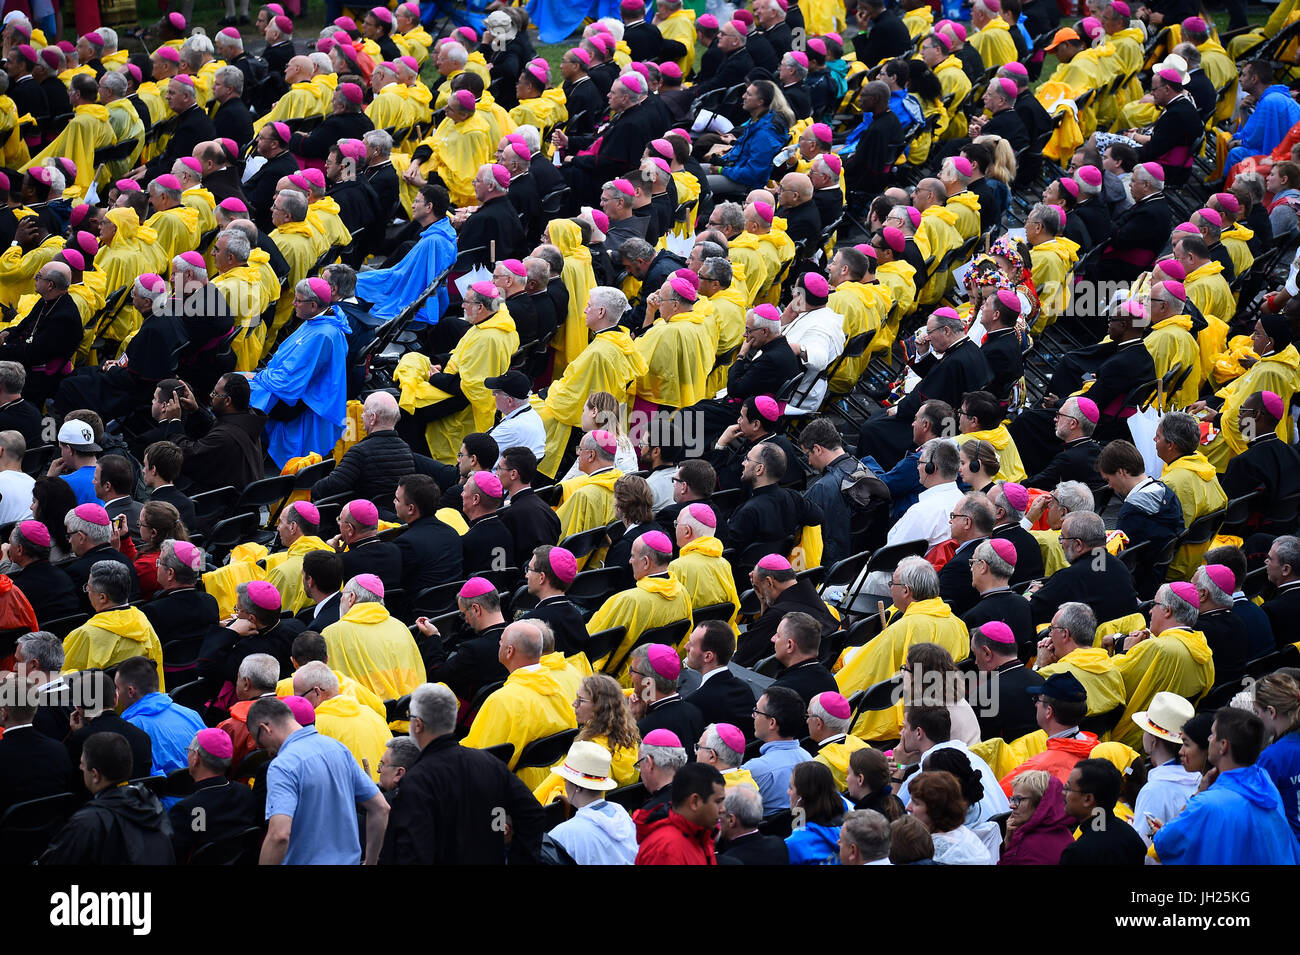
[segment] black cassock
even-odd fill
[[[174,374],[179,350],[189,340],[180,316],[150,313],[128,344],[125,351],[126,367],[114,366],[105,371],[98,367],[83,367],[63,380],[56,395],[55,410],[60,416],[76,408],[95,408],[105,421],[123,416],[149,402],[157,382]]]

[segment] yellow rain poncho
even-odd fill
[[[1033,330],[1038,335],[1068,309],[1070,299],[1070,277],[1072,269],[1078,258],[1079,245],[1066,237],[1059,236],[1031,248],[1032,277],[1040,298],[1041,312]]]
[[[318,537],[313,535],[299,537],[287,550],[283,559],[272,568],[267,568],[266,579],[277,587],[280,594],[283,609],[296,613],[313,605],[315,601],[304,591],[302,579],[302,559],[308,553],[321,550],[333,551],[331,547]]]
[[[957,436],[959,445],[971,440],[983,440],[991,443],[999,455],[1000,469],[994,479],[1000,481],[1021,482],[1025,480],[1027,475],[1017,448],[1005,424],[1001,424],[997,427],[987,431],[975,431]]]
[[[709,536],[692,540],[680,549],[680,555],[668,565],[670,574],[682,583],[690,596],[692,609],[730,602],[736,609],[729,621],[734,633],[739,634],[738,623],[738,611],[740,603],[731,566],[722,556],[723,544],[717,537]]]
[[[1201,67],[1217,91],[1227,89],[1227,94],[1216,110],[1214,120],[1218,122],[1229,119],[1235,109],[1238,86],[1238,72],[1233,60],[1217,39],[1211,37],[1197,47],[1201,54]]]
[[[638,378],[632,388],[635,396],[645,401],[673,409],[689,407],[709,396],[706,392],[707,379],[713,365],[717,349],[716,339],[709,335],[704,316],[696,307],[666,319],[660,318],[636,341],[636,347],[647,365],[647,372]]]
[[[317,699],[315,707],[315,725],[319,733],[342,743],[352,754],[361,768],[367,769],[372,780],[377,781],[379,777],[379,762],[393,736],[384,717],[360,703],[354,697],[340,693],[326,700]]]
[[[556,651],[542,656],[540,662],[542,671],[551,676],[561,688],[567,699],[572,700],[577,696],[581,682],[592,673],[585,655],[579,653],[568,659],[560,652]]]
[[[986,69],[1003,66],[1018,59],[1017,49],[1011,37],[1009,24],[999,16],[994,16],[984,27],[968,36],[967,42],[974,46],[979,53]]]
[[[1202,632],[1174,627],[1139,643],[1125,653],[1116,657],[1116,667],[1124,681],[1127,706],[1110,738],[1135,748],[1141,747],[1142,729],[1132,721],[1133,714],[1145,710],[1157,692],[1171,691],[1194,702],[1215,684],[1215,671],[1211,651]]]
[[[64,248],[64,241],[60,236],[50,235],[37,247],[26,253],[19,247],[11,246],[0,253],[0,305],[16,305],[23,296],[35,294],[34,282],[36,274]],[[134,281],[134,274],[129,281]]]
[[[1170,408],[1183,408],[1196,401],[1202,379],[1200,350],[1190,332],[1192,325],[1190,315],[1178,314],[1156,324],[1143,342],[1152,357],[1158,377],[1162,377],[1177,363],[1186,371],[1190,366],[1191,371],[1178,392],[1168,398]]]
[[[55,140],[23,166],[20,171],[25,172],[33,166],[41,165],[46,158],[65,157],[73,160],[77,167],[75,185],[85,191],[91,184],[95,169],[94,150],[112,146],[116,143],[110,122],[108,109],[97,103],[76,105],[73,118]]]
[[[634,587],[620,592],[607,599],[588,622],[588,633],[592,634],[617,626],[624,626],[628,629],[625,638],[612,655],[615,660],[628,653],[636,640],[644,630],[692,618],[691,597],[680,581],[670,575],[641,577]],[[624,678],[629,661],[625,658],[616,676],[629,686]],[[600,670],[604,660],[593,663],[593,669]]]
[[[960,107],[971,90],[972,84],[970,79],[965,73],[960,60],[954,55],[949,55],[946,59],[939,63],[934,72],[940,82],[948,120],[944,139],[965,138],[968,130],[968,122],[966,114]]]
[[[834,777],[837,792],[844,792],[847,785],[847,774],[849,770],[851,757],[854,752],[866,748],[868,744],[853,734],[848,734],[843,742],[831,743],[820,748],[813,759],[830,769]]]
[[[419,169],[427,177],[435,172],[447,186],[453,206],[473,206],[479,204],[472,185],[480,167],[491,161],[496,144],[492,139],[486,118],[477,111],[456,124],[450,117],[444,119],[431,136],[425,138],[420,145],[428,145],[433,152]]]
[[[923,37],[932,31],[934,21],[933,11],[927,4],[903,13],[903,21],[908,30],[909,34],[914,41]]]
[[[309,276],[317,260],[314,238],[314,231],[308,223],[289,221],[275,228],[270,235],[289,266],[289,272],[283,293],[279,297],[271,327],[267,330],[264,351],[273,347],[280,331],[294,316],[293,304],[294,290],[298,283]]]
[[[428,57],[432,44],[432,38],[422,25],[418,24],[407,33],[393,32],[390,36],[405,55],[409,55],[416,59],[418,64],[422,66]]]
[[[696,11],[684,7],[661,21],[656,19],[655,24],[658,28],[664,40],[673,40],[682,44],[686,51],[685,55],[676,61],[684,76],[688,76],[693,68],[695,59],[695,52],[697,39],[695,29]]]
[[[238,584],[264,579],[265,575],[263,569],[250,559],[238,559],[236,548],[227,564],[203,574],[202,579],[204,590],[216,600],[220,617],[230,616],[235,610]]]
[[[84,624],[67,635],[63,642],[65,658],[62,671],[66,673],[95,668],[109,668],[133,656],[145,656],[157,665],[159,680],[159,690],[165,692],[163,681],[163,658],[161,644],[147,617],[135,606],[96,613]]]
[[[266,252],[259,249],[251,253],[249,264],[233,268],[212,278],[212,283],[224,296],[240,329],[232,343],[232,348],[236,356],[236,371],[252,371],[258,365],[265,339],[266,329],[259,318],[273,300],[269,296],[258,265],[252,262],[258,252],[270,263]],[[278,278],[275,282],[275,292],[279,292]]]
[[[611,776],[619,787],[630,785],[640,780],[637,765],[639,755],[637,746],[611,748],[608,736],[601,734],[591,737],[590,741],[602,746],[611,752]],[[565,791],[564,780],[554,773],[554,768],[543,782],[534,789],[534,795],[542,805],[547,805],[563,795]],[[564,764],[562,759],[555,768]]]
[[[485,91],[478,102],[477,113],[484,118],[488,126],[490,140],[494,145],[499,143],[505,136],[514,132],[517,124],[511,119],[509,113],[497,103],[490,93]]]
[[[843,327],[846,341],[860,334],[872,334],[872,343],[888,315],[893,302],[880,284],[846,281],[835,287],[826,306],[843,317]],[[829,383],[829,391],[833,394],[846,394],[852,391],[868,365],[871,348],[869,343],[867,350],[859,358],[846,358],[839,366]]]
[[[882,327],[882,331],[874,337],[869,354],[888,351],[893,345],[902,318],[912,313],[917,305],[917,293],[915,283],[916,267],[900,259],[878,265],[875,272],[876,279],[886,290],[892,303]]]
[[[406,99],[412,122],[418,124],[428,124],[432,118],[432,92],[422,83],[417,80],[410,85],[399,87]]]
[[[200,236],[198,228],[198,212],[186,205],[181,205],[156,213],[147,220],[145,225],[157,232],[159,246],[166,255],[169,263],[177,254],[197,248]]]
[[[568,120],[567,103],[562,89],[544,89],[538,97],[520,100],[516,106],[509,110],[509,118],[516,126],[531,125],[542,131]],[[549,149],[549,143],[543,143],[543,151]]]
[[[317,258],[333,246],[346,247],[351,241],[351,233],[341,220],[339,204],[331,197],[325,196],[310,203],[306,222],[312,227],[317,239]]]
[[[1230,459],[1245,450],[1247,443],[1239,429],[1238,416],[1241,405],[1250,395],[1263,390],[1274,391],[1282,400],[1284,409],[1288,409],[1288,415],[1278,426],[1277,433],[1283,441],[1289,441],[1291,420],[1289,410],[1293,394],[1300,386],[1300,354],[1294,345],[1289,345],[1280,352],[1263,357],[1238,378],[1218,391],[1217,395],[1223,399],[1219,420],[1220,434],[1203,452],[1221,474],[1225,470]]]
[[[671,231],[674,235],[685,238],[694,236],[698,207],[698,201],[700,194],[700,182],[695,176],[686,171],[676,171],[671,174],[677,191],[678,206],[688,203],[693,204],[684,221],[674,221]]]
[[[517,669],[509,675],[504,685],[489,696],[481,706],[462,745],[472,748],[484,748],[503,743],[513,743],[514,751],[509,766],[514,769],[524,748],[530,743],[569,729],[577,728],[574,707],[554,679],[545,672]],[[550,773],[545,768],[520,770],[519,777],[531,790],[540,785]]]
[[[980,205],[978,197],[970,191],[963,191],[949,196],[946,207],[956,215],[955,229],[965,242],[981,234]]]
[[[108,115],[115,143],[120,143],[129,138],[134,138],[137,142],[127,157],[107,163],[100,181],[101,185],[123,178],[131,169],[135,168],[143,151],[145,139],[144,125],[132,102],[127,99],[118,99],[107,104]]]
[[[29,113],[20,118],[16,105],[8,95],[0,95],[0,157],[6,167],[15,168],[28,162],[30,155],[29,149],[19,133],[20,126],[26,122],[35,122]]]
[[[400,129],[412,125],[413,119],[407,98],[403,95],[401,86],[395,82],[391,82],[376,94],[370,104],[365,110],[365,114],[370,118],[376,129]]]
[[[561,521],[561,540],[569,535],[607,525],[614,520],[613,488],[617,480],[623,476],[623,472],[611,467],[591,474],[583,474],[562,483],[563,501],[557,509],[557,514]]]
[[[935,272],[922,290],[918,300],[923,304],[932,304],[941,298],[951,280],[951,272],[938,272],[938,266],[949,252],[959,249],[964,242],[957,228],[957,211],[946,206],[932,205],[922,211],[920,224],[915,235],[915,240],[918,248],[926,259],[933,257]]]
[[[1182,506],[1184,524],[1189,527],[1193,521],[1223,507],[1228,500],[1218,481],[1214,465],[1200,451],[1179,458],[1165,466],[1159,478],[1176,493]],[[1194,546],[1186,545],[1179,548],[1169,568],[1168,580],[1187,580],[1200,564],[1202,555],[1210,547],[1208,543]]]
[[[348,676],[336,670],[332,670],[340,686],[340,694],[354,698],[363,706],[386,718],[386,709],[381,699],[375,694]],[[275,691],[278,698],[293,695],[293,680],[291,676],[278,681]]]
[[[216,225],[214,212],[215,208],[215,198],[210,191],[200,186],[185,190],[182,194],[182,203],[195,210],[198,216],[198,228],[200,236],[214,229]]]
[[[757,235],[759,251],[763,254],[769,267],[769,284],[764,295],[759,296],[762,300],[775,305],[781,292],[778,282],[788,263],[792,262],[796,251],[794,244],[782,228],[777,229],[775,220],[772,228],[769,232]]]
[[[596,286],[590,251],[582,245],[581,230],[573,221],[565,219],[552,221],[547,228],[551,241],[564,257],[562,281],[569,294],[567,312],[551,346],[555,351],[554,374],[559,376],[587,346],[589,337],[584,315],[584,310],[591,291]],[[615,396],[619,397],[621,392],[615,391]]]
[[[1228,253],[1233,265],[1235,274],[1239,276],[1244,274],[1253,265],[1255,257],[1248,244],[1254,236],[1254,231],[1238,223],[1221,233],[1221,241]]]
[[[1124,677],[1115,669],[1115,663],[1106,650],[1099,647],[1080,647],[1073,650],[1055,663],[1043,667],[1038,671],[1045,678],[1057,673],[1068,672],[1074,675],[1086,689],[1089,717],[1107,713],[1125,702]]]
[[[328,662],[384,700],[397,700],[427,680],[424,662],[409,629],[390,614],[381,603],[365,602],[354,605],[335,623],[325,628],[322,634],[326,641]],[[390,727],[404,731],[405,721],[395,721]]]
[[[742,281],[733,280],[732,284],[711,297],[704,297],[700,300],[708,310],[708,319],[718,336],[716,351],[719,356],[739,347],[743,340],[745,323],[746,305]],[[727,367],[719,367],[710,372],[705,390],[708,395],[713,395],[726,385]]]
[[[1184,284],[1188,297],[1206,317],[1212,315],[1226,322],[1231,320],[1236,311],[1236,303],[1228,283],[1224,276],[1222,262],[1210,261],[1203,264],[1187,275]]]
[[[495,314],[477,325],[472,325],[453,350],[444,372],[460,376],[461,391],[469,403],[465,408],[430,422],[425,431],[431,457],[448,464],[453,464],[465,434],[476,431],[487,433],[494,422],[495,406],[491,391],[483,384],[486,378],[505,374],[509,369],[511,357],[520,345],[515,325],[504,305]],[[406,401],[403,387],[403,408],[409,411],[445,400],[452,396],[429,384],[427,378],[430,363],[425,356],[412,352],[403,357],[402,362],[417,361],[422,367],[428,399]]]
[[[956,616],[940,597],[910,603],[901,617],[892,623],[878,636],[850,656],[835,677],[841,693],[846,696],[897,675],[905,661],[908,650],[914,643],[936,643],[951,653],[956,662],[969,655],[969,632],[964,622]],[[863,713],[851,732],[865,740],[898,738],[903,707],[901,701],[890,709]]]
[[[843,0],[802,0],[799,7],[803,14],[806,33],[810,36],[818,36],[845,29],[846,21],[845,5]]]
[[[164,275],[168,274],[170,262],[165,250],[158,242],[158,236],[154,229],[141,223],[134,210],[123,207],[109,209],[107,217],[118,229],[108,246],[102,245],[95,258],[95,268],[105,275],[106,288],[110,293],[134,282],[139,275],[148,272]],[[120,335],[113,333],[123,322],[120,316],[108,334],[115,340],[123,340],[130,328],[123,329]]]
[[[271,122],[302,119],[322,114],[321,103],[318,87],[310,81],[301,81],[293,84],[288,92],[282,95],[270,111],[254,120],[253,125],[254,136],[260,133],[261,128]],[[385,128],[377,123],[375,128]]]
[[[1044,730],[1037,730],[1031,733],[1009,742],[999,738],[982,741],[969,747],[972,753],[984,760],[999,780],[1004,778],[1027,760],[1046,751],[1047,735]]]
[[[769,273],[769,259],[761,250],[758,237],[748,232],[742,232],[731,240],[728,251],[728,258],[741,265],[746,289],[746,309],[759,301],[758,297],[774,276]]]

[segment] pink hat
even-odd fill
[[[1091,39],[1096,39],[1100,33],[1104,32],[1104,28],[1099,19],[1090,16],[1083,19],[1080,23],[1080,27],[1084,35]]]
[[[1213,209],[1207,208],[1203,208],[1196,211],[1195,215],[1199,215],[1204,219],[1216,227],[1222,227],[1223,219],[1220,213]]]
[[[458,36],[472,43],[478,43],[478,34],[474,28],[467,26],[462,26],[453,31],[452,37]]]
[[[1183,283],[1172,280],[1168,280],[1161,283],[1161,286],[1175,298],[1180,301],[1186,301],[1187,297],[1186,288]]]
[[[688,301],[693,302],[697,300],[698,296],[695,285],[683,278],[677,277],[669,278],[668,284],[675,293]]]
[[[355,55],[356,49],[351,37],[347,33],[340,30],[334,33],[332,38],[338,46],[347,46]],[[448,38],[444,38],[440,42],[455,42]]]
[[[577,574],[577,565],[575,556],[571,551],[563,547],[555,546],[548,552],[548,562],[552,573],[564,583],[571,583]]]
[[[155,293],[165,290],[165,281],[161,276],[155,273],[142,273],[136,280],[142,288],[150,292]]]
[[[483,280],[472,284],[470,288],[479,295],[490,300],[498,298],[500,294],[500,290],[491,281]]]
[[[1001,487],[1008,504],[1015,510],[1024,512],[1027,508],[1030,501],[1027,489],[1022,484],[1015,482],[1004,482]]]
[[[999,288],[997,292],[997,299],[1004,305],[1019,311],[1021,307],[1020,299],[1014,291],[1004,288]]]
[[[782,11],[788,11],[789,7],[789,0],[775,0]]]
[[[180,163],[188,169],[196,174],[201,175],[202,167],[200,161],[192,156],[185,156],[180,159]]]
[[[1028,71],[1024,64],[1017,61],[1013,61],[1004,65],[1001,69],[1005,72],[1028,78]]]
[[[1193,223],[1189,221],[1185,221],[1175,226],[1173,231],[1195,235],[1199,235],[1199,228]]]
[[[383,23],[391,25],[393,19],[392,14],[386,7],[376,6],[369,11],[377,20]]]
[[[1137,299],[1131,299],[1121,304],[1120,309],[1120,314],[1124,316],[1129,316],[1138,319],[1145,319],[1147,316],[1147,311]]]
[[[30,38],[31,36],[31,28],[28,24],[15,22],[11,25],[15,32],[20,34],[25,37]]]
[[[1094,400],[1085,396],[1080,396],[1076,400],[1079,411],[1091,423],[1095,424],[1099,421],[1100,415],[1100,411],[1098,406]]]
[[[550,81],[549,65],[544,62],[539,63],[535,60],[529,62],[525,67],[526,71],[544,86]]]
[[[471,600],[488,593],[496,592],[496,586],[483,577],[477,576],[468,579],[458,592],[458,599]]]
[[[569,55],[578,60],[585,66],[590,66],[591,60],[590,54],[586,50],[576,47],[567,51]]]
[[[132,77],[137,83],[141,82],[143,78],[143,74],[141,69],[137,64],[129,63],[125,64],[125,68]]]
[[[960,320],[961,316],[956,310],[950,307],[944,306],[934,310],[932,314],[938,317],[956,320]]]
[[[733,724],[727,723],[716,723],[713,728],[723,743],[735,752],[743,754],[747,746],[743,732]],[[834,694],[822,694],[826,695],[836,695]]]
[[[712,508],[705,504],[696,502],[687,505],[686,509],[689,516],[707,527],[716,528],[717,522],[715,514]]]
[[[1015,638],[1011,629],[1006,623],[995,620],[980,625],[979,629],[983,637],[995,643],[1011,645],[1015,644]]]
[[[1001,538],[991,538],[990,543],[996,554],[1002,559],[1014,567],[1016,565],[1018,557],[1017,551],[1014,545],[1011,541]]]
[[[267,610],[279,611],[282,605],[281,595],[277,587],[268,581],[255,580],[248,583],[247,588],[248,597],[256,607]]]
[[[670,730],[664,729],[656,729],[651,731],[643,737],[642,744],[648,746],[670,748],[683,748],[680,738]]]
[[[656,530],[643,533],[638,539],[644,546],[664,555],[671,554],[673,549],[672,543],[666,534],[661,531]]]
[[[309,286],[313,293],[323,302],[327,304],[332,301],[333,291],[328,282],[324,279],[317,277],[312,277],[307,279]]]
[[[415,58],[409,55],[403,55],[398,57],[395,62],[406,67],[413,72],[418,72],[419,64]]]
[[[46,47],[41,50],[39,54],[40,57],[50,69],[54,69],[58,67],[60,60],[60,51],[55,47]]]
[[[301,176],[311,187],[318,189],[324,189],[326,185],[324,174],[320,169],[312,168],[307,168],[302,171]]]
[[[1214,194],[1212,198],[1215,200],[1222,210],[1232,215],[1237,215],[1240,210],[1240,203],[1236,196],[1231,193],[1223,192]]]
[[[460,109],[468,111],[474,111],[477,106],[477,102],[472,91],[465,89],[460,89],[452,93],[451,97]]]
[[[973,168],[970,160],[963,156],[956,156],[952,158],[953,167],[963,176],[967,176],[971,175]]]
[[[1183,29],[1190,32],[1200,34],[1204,34],[1208,33],[1208,27],[1206,21],[1198,16],[1193,16],[1186,19],[1182,22]]]
[[[683,279],[691,284],[692,288],[698,290],[700,282],[699,276],[688,268],[681,268],[672,273],[672,277]]]
[[[1092,187],[1097,187],[1102,184],[1103,176],[1101,171],[1094,166],[1086,165],[1077,170],[1076,176],[1079,181]]]
[[[314,504],[308,501],[299,501],[292,504],[293,508],[300,519],[308,524],[319,525],[321,518],[318,507]]]
[[[968,33],[965,27],[959,23],[954,22],[949,25],[956,35],[957,35],[958,39],[964,42],[967,39]]]
[[[34,64],[39,61],[39,55],[32,45],[28,44],[21,44],[18,49],[19,54],[25,59]]]
[[[85,503],[74,508],[73,512],[78,518],[98,526],[108,526],[111,522],[108,514],[102,505],[94,503]]]
[[[406,2],[398,5],[396,12],[405,12],[411,17],[417,19],[420,17],[420,11],[418,3],[414,2]]]
[[[780,311],[774,306],[768,303],[764,303],[754,307],[753,312],[759,317],[771,321],[779,321],[781,317]]]
[[[494,473],[485,470],[472,472],[470,478],[481,492],[492,498],[499,499],[504,498],[504,491],[501,483]]]
[[[376,575],[369,573],[364,573],[355,576],[353,579],[357,585],[382,599],[385,594],[385,588],[381,579]]]
[[[1071,178],[1064,178],[1056,180],[1058,186],[1069,194],[1073,199],[1077,199],[1080,191],[1078,183]]]
[[[645,79],[649,79],[649,68],[644,62],[633,62],[629,64],[628,69],[635,72]]]
[[[241,39],[241,35],[235,27],[225,27],[219,31],[219,35],[232,39]]]
[[[730,21],[734,29],[743,37],[747,37],[749,31],[749,27],[744,20],[737,17]],[[746,13],[749,11],[736,11],[739,13]]]
[[[1131,10],[1130,5],[1122,0],[1112,0],[1111,6],[1121,16],[1127,19],[1131,16]]]
[[[354,499],[345,506],[352,520],[361,526],[377,526],[378,520],[378,511],[376,505],[367,499]]]
[[[922,219],[922,213],[913,206],[906,206],[905,208],[909,221],[914,229],[919,227]]]
[[[271,125],[276,135],[283,143],[287,144],[290,140],[292,134],[289,126],[285,123],[281,121],[275,121]]]
[[[616,453],[618,445],[616,436],[606,430],[600,429],[590,431],[590,436],[599,448],[610,454]]]
[[[179,52],[173,47],[164,46],[156,50],[156,54],[159,58],[175,64],[180,63]]]
[[[281,15],[274,18],[273,22],[276,28],[285,34],[292,34],[293,30],[293,21],[286,16]],[[355,30],[355,24],[351,29]]]
[[[180,181],[177,177],[169,173],[157,176],[155,182],[165,189],[178,190],[182,188]]]
[[[178,560],[183,564],[193,570],[198,571],[203,568],[203,558],[202,551],[195,545],[187,541],[173,540],[172,545],[173,552]]]
[[[364,94],[359,85],[350,82],[346,82],[338,85],[338,90],[350,104],[360,105],[364,100]]]
[[[770,554],[765,556],[758,561],[756,566],[765,570],[778,571],[788,571],[792,569],[790,562],[783,556],[779,554]]]
[[[657,138],[650,141],[649,148],[655,152],[661,159],[670,160],[674,157],[674,150],[671,143],[662,138]]]
[[[339,142],[339,146],[340,152],[344,157],[359,161],[366,159],[368,155],[368,151],[363,141],[356,139],[344,139]]]
[[[874,247],[869,244],[863,243],[854,246],[854,249],[874,261],[878,261],[878,256]]]
[[[775,216],[775,211],[771,205],[765,202],[757,201],[753,205],[754,209],[765,222],[770,224],[773,220]]]
[[[522,262],[517,259],[507,259],[501,263],[508,271],[517,276],[522,277],[526,276],[526,268]]]
[[[808,127],[818,141],[829,144],[833,142],[833,132],[828,124],[822,123],[815,123]]]
[[[389,71],[395,75],[398,73],[398,64],[394,61],[387,60],[377,65]]]
[[[952,40],[936,26],[934,31],[931,36],[943,47],[945,51],[951,51],[952,47]]]
[[[680,80],[682,77],[682,72],[679,66],[675,63],[670,61],[658,64],[658,66],[661,76],[674,80]]]
[[[230,759],[233,755],[233,742],[229,734],[219,728],[206,728],[197,732],[195,740],[205,752],[218,759]]]
[[[1263,405],[1266,412],[1272,417],[1280,421],[1285,417],[1285,411],[1284,402],[1278,394],[1272,391],[1266,390],[1261,392]]]
[[[1053,204],[1048,207],[1055,210],[1060,217],[1062,230],[1065,226],[1067,221],[1066,211],[1061,205]],[[1065,181],[1070,181],[1072,185],[1074,185],[1077,190],[1077,184],[1075,184],[1070,180],[1062,180]]]
[[[182,86],[194,87],[194,80],[187,74],[179,74],[172,78],[172,82]]]
[[[1183,281],[1186,277],[1186,270],[1183,264],[1172,258],[1168,258],[1158,261],[1155,265],[1166,275],[1171,279],[1177,281]]]
[[[180,13],[174,11],[167,14],[167,18],[172,27],[178,30],[183,31],[187,28],[186,18]]]
[[[606,33],[598,33],[587,39],[587,40],[593,47],[601,51],[602,55],[607,57],[611,55],[616,47],[616,41]]]
[[[301,726],[314,725],[316,717],[314,709],[311,702],[302,697],[294,695],[288,695],[280,700],[290,709],[296,722]]]
[[[1152,178],[1159,182],[1165,182],[1165,173],[1163,168],[1158,162],[1147,162],[1140,165]]]
[[[819,157],[834,176],[839,176],[843,167],[841,158],[837,154],[831,153],[825,153]]]
[[[796,50],[789,53],[790,58],[800,66],[806,69],[808,68],[809,62],[806,53]]]
[[[240,151],[237,143],[232,138],[224,137],[217,140],[228,155],[233,158],[238,156]]]
[[[812,271],[804,273],[801,282],[807,293],[815,298],[822,299],[827,298],[830,293],[828,281],[821,275]]]
[[[671,175],[671,168],[668,162],[659,157],[651,157],[651,160],[655,166],[666,174]]]
[[[814,696],[810,702],[817,703],[831,716],[838,719],[848,719],[851,714],[851,707],[845,697],[836,691],[825,691]]]
[[[1195,586],[1190,583],[1183,581],[1176,581],[1168,584],[1170,589],[1176,596],[1189,603],[1194,607],[1199,606],[1199,594]]]
[[[762,395],[755,397],[755,405],[760,415],[765,419],[771,422],[777,421],[780,416],[780,405],[772,396]]]
[[[649,644],[647,651],[647,661],[658,676],[668,680],[676,680],[681,673],[681,660],[676,650],[664,644]]]
[[[896,253],[901,253],[906,245],[906,238],[900,229],[892,227],[885,227],[882,231],[882,238],[890,249]]]
[[[60,253],[67,264],[74,269],[80,271],[84,270],[85,266],[85,257],[77,250],[73,248],[66,248]]]
[[[823,58],[828,55],[828,49],[824,40],[819,37],[814,37],[807,40],[806,47],[812,50]]]
[[[640,13],[645,11],[645,4],[644,0],[621,0],[620,9],[625,12],[632,13]]]
[[[1014,100],[1019,95],[1019,87],[1013,80],[1003,77],[994,80],[1006,96]]]
[[[78,231],[75,237],[75,241],[79,250],[85,255],[92,258],[96,255],[99,249],[98,239],[90,233],[85,231]]]
[[[266,9],[274,15],[284,15],[286,11],[280,3],[272,2],[264,5]]]
[[[1230,595],[1234,593],[1236,586],[1235,576],[1229,568],[1221,564],[1207,564],[1204,568],[1207,577],[1221,590]]]
[[[224,211],[234,213],[241,213],[246,214],[248,211],[246,204],[241,200],[235,197],[228,197],[220,202],[218,207]]]
[[[84,220],[92,207],[87,204],[82,204],[72,208],[70,215],[70,223],[74,229],[79,226]],[[0,188],[9,189],[8,177],[0,173],[0,177],[3,177],[3,181],[0,185]]]
[[[501,188],[509,188],[511,178],[509,171],[505,166],[493,163],[490,167],[494,178]]]
[[[33,179],[45,185],[50,185],[52,181],[52,175],[49,167],[41,166],[36,166],[28,169],[27,174]]]
[[[999,12],[1001,8],[999,0],[983,0],[984,5],[992,12],[995,13]]]
[[[647,90],[646,81],[639,73],[633,72],[629,72],[621,75],[619,78],[625,88],[629,91],[636,94],[644,94]]]
[[[47,527],[39,521],[33,520],[24,520],[19,525],[19,529],[23,537],[35,545],[42,547],[49,547],[51,543],[51,536]]]
[[[635,196],[635,188],[629,180],[622,178],[612,180],[611,184],[612,188],[626,196],[631,197]]]
[[[609,218],[604,212],[597,208],[592,208],[589,213],[592,221],[598,230],[603,233],[609,232]]]

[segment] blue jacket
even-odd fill
[[[721,174],[742,185],[752,188],[762,188],[771,178],[773,158],[788,142],[788,131],[783,124],[778,124],[776,116],[769,111],[756,121],[751,119],[740,127],[740,137],[732,148],[719,159]]]
[[[919,494],[923,489],[917,468],[917,464],[920,454],[919,450],[911,450],[893,468],[886,472],[871,455],[862,459],[862,463],[881,478],[891,492],[891,517],[896,522],[919,498]]]
[[[1263,750],[1256,764],[1265,771],[1277,787],[1280,795],[1283,809],[1295,837],[1300,841],[1300,729],[1281,737]]]
[[[1257,764],[1222,773],[1209,789],[1190,798],[1183,813],[1164,825],[1154,836],[1153,843],[1161,862],[1167,865],[1300,865],[1300,848],[1285,817],[1279,792],[1263,768]]]
[[[164,775],[188,765],[188,749],[196,734],[205,728],[203,720],[195,711],[175,703],[166,693],[154,692],[143,697],[122,712],[122,718],[146,732],[152,743],[152,775]]]
[[[839,864],[838,845],[840,826],[827,826],[807,821],[802,828],[796,829],[786,840],[790,865]]]
[[[455,262],[457,255],[455,231],[449,219],[443,218],[424,228],[416,245],[392,267],[357,273],[356,296],[374,303],[370,314],[381,319],[392,319],[418,297],[436,275]],[[417,314],[414,321],[435,324],[450,304],[445,282]]]
[[[1280,143],[1287,133],[1300,119],[1300,106],[1291,97],[1288,86],[1277,84],[1265,90],[1258,101],[1252,114],[1241,128],[1237,136],[1242,147],[1248,150],[1250,155],[1258,155],[1268,153]]]
[[[1137,543],[1143,540],[1151,540],[1151,553],[1152,560],[1168,542],[1182,532],[1184,526],[1181,505],[1176,493],[1162,482],[1152,479],[1132,490],[1124,500],[1117,518],[1117,528],[1127,535],[1131,543]]]

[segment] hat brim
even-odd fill
[[[79,453],[102,453],[102,447],[96,443],[84,444],[74,444],[66,442],[59,442]]]
[[[606,777],[603,782],[582,777],[562,765],[551,770],[558,776],[581,788],[596,791],[607,791],[617,788],[617,782],[611,777]]]
[[[1167,742],[1182,744],[1181,734],[1176,736],[1170,734],[1150,721],[1147,711],[1140,711],[1131,717],[1132,721],[1145,732]]]

